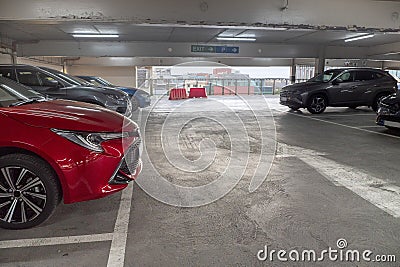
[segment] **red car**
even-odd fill
[[[26,87],[0,76],[0,215],[0,227],[12,229],[19,229],[33,227],[45,221],[53,212],[62,199],[67,203],[71,203],[100,198],[124,189],[128,183],[136,178],[141,170],[141,163],[139,151],[140,137],[138,126],[131,120],[117,113],[95,105],[65,100],[49,100]]]

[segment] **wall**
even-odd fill
[[[17,64],[24,64],[38,66],[42,67],[46,67],[54,69],[61,71],[63,71],[63,67],[59,65],[50,64],[43,62],[42,62],[35,60],[31,60],[26,58],[18,57],[17,60]]]
[[[82,75],[99,76],[108,81],[116,85],[131,87],[135,86],[135,67],[118,67],[96,66],[82,66],[76,65],[74,66],[68,66],[67,72],[72,75]]]
[[[10,64],[12,63],[11,56],[7,54],[4,54],[0,53],[0,64]]]

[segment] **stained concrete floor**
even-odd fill
[[[133,189],[133,194],[121,193],[102,199],[70,205],[60,205],[53,217],[44,224],[33,229],[18,231],[0,230],[0,266],[135,266],[366,266],[399,266],[399,263],[355,262],[324,261],[311,263],[301,262],[259,261],[256,253],[267,245],[271,249],[321,251],[330,247],[337,249],[337,239],[346,239],[349,249],[370,250],[376,255],[396,255],[400,261],[400,208],[399,201],[400,176],[399,153],[400,132],[390,131],[374,125],[375,114],[365,107],[354,110],[343,108],[329,108],[322,115],[312,115],[306,112],[289,112],[287,108],[280,106],[276,97],[247,96],[227,96],[177,101],[160,100],[134,117],[141,125],[144,142],[143,153],[144,169]],[[253,192],[248,188],[250,184],[261,185]],[[269,174],[264,181],[259,177],[255,174]],[[128,200],[131,206],[124,205]]]

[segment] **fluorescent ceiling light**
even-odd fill
[[[222,41],[245,41],[252,42],[256,41],[256,38],[248,38],[232,37],[218,37],[215,39]]]
[[[400,54],[400,52],[389,52],[382,55],[386,56],[391,55],[396,55]]]
[[[254,38],[257,36],[253,33],[243,33],[238,35],[234,36],[237,38]],[[228,36],[223,36],[219,35],[218,37],[230,37]]]
[[[117,34],[72,34],[73,37],[78,38],[117,38],[120,36]]]
[[[345,39],[345,42],[350,42],[360,40],[374,37],[374,34],[367,34],[369,35],[365,35],[351,38],[347,39]]]
[[[262,30],[278,31],[283,31],[288,30],[288,28],[282,27],[261,27]]]
[[[384,32],[384,34],[395,35],[396,35],[400,34],[400,31],[393,31],[391,32]]]

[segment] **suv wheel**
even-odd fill
[[[313,95],[309,100],[309,104],[307,105],[307,109],[310,113],[315,114],[319,114],[325,111],[325,110],[327,106],[327,99],[324,95],[320,94],[316,94],[318,95]]]
[[[378,111],[380,101],[384,98],[390,94],[386,93],[381,93],[376,96],[372,105],[372,109],[376,112]]]
[[[56,176],[48,164],[39,158],[34,156],[22,154],[11,154],[0,157],[0,227],[11,229],[21,229],[33,227],[43,222],[51,216],[55,209],[61,198],[61,191]]]

